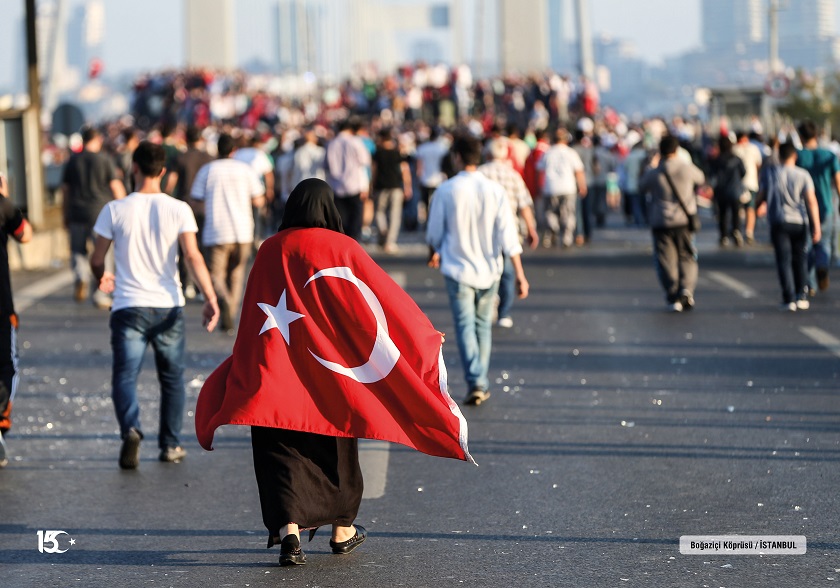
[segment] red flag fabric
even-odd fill
[[[399,443],[428,454],[474,462],[467,448],[467,424],[458,406],[449,395],[442,351],[443,338],[412,299],[379,267],[353,239],[328,229],[286,229],[262,243],[248,279],[234,351],[207,379],[198,397],[195,420],[197,438],[204,449],[211,450],[215,429],[225,424],[250,425],[288,429],[332,436],[376,439]]]

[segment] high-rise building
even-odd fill
[[[835,35],[835,2],[831,0],[800,0],[785,3],[779,13],[779,30],[780,44],[786,41],[798,43],[804,41],[816,39],[825,39]]]
[[[742,53],[746,44],[761,42],[766,38],[766,13],[765,0],[702,0],[701,8],[702,32],[702,39],[705,47],[709,52],[740,50]],[[810,0],[803,3],[810,3]]]
[[[184,0],[185,58],[187,65],[225,69],[232,69],[236,66],[234,43],[234,9],[233,0]]]

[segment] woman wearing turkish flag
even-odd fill
[[[300,531],[310,529],[310,542],[319,526],[332,525],[331,552],[348,555],[366,539],[366,529],[354,523],[362,497],[363,484],[358,455],[358,438],[379,439],[403,444],[428,454],[473,462],[467,448],[467,424],[448,391],[441,350],[443,338],[409,296],[352,239],[342,234],[342,226],[331,188],[319,179],[302,180],[290,195],[279,232],[264,243],[259,250],[246,287],[239,329],[232,355],[213,372],[201,390],[196,407],[196,433],[203,448],[211,449],[215,428],[227,424],[251,425],[255,469],[264,523],[269,531],[268,546],[281,544],[280,565],[298,565],[306,562],[300,543]]]

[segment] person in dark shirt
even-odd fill
[[[372,159],[372,182],[376,197],[376,222],[379,233],[379,242],[386,252],[393,253],[397,251],[397,240],[401,226],[403,203],[412,197],[411,173],[408,163],[397,146],[390,129],[383,129],[379,134],[379,143]]]
[[[109,200],[123,198],[126,193],[122,180],[119,178],[112,160],[101,151],[103,139],[98,129],[90,127],[84,130],[82,135],[83,150],[70,158],[64,170],[62,182],[63,193],[64,221],[69,233],[71,253],[71,265],[75,275],[74,297],[77,302],[84,302],[88,297],[92,276],[88,262],[88,244],[93,242],[93,225],[100,211]],[[94,304],[103,308],[110,308],[110,300],[99,292],[94,285]],[[109,265],[113,265],[112,258]]]
[[[0,467],[5,467],[8,463],[5,441],[3,437],[9,430],[12,424],[11,418],[12,404],[18,379],[17,374],[17,360],[16,337],[18,322],[13,303],[7,247],[9,236],[22,244],[32,240],[32,227],[24,217],[20,209],[16,208],[9,197],[8,183],[5,177],[0,173]]]

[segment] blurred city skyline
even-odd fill
[[[185,62],[185,24],[181,3],[170,0],[144,0],[142,12],[137,9],[138,4],[112,0],[104,0],[104,25],[101,56],[105,74],[111,76],[183,66]],[[659,64],[666,58],[700,46],[700,0],[644,0],[640,2],[628,2],[624,0],[589,0],[593,33],[627,41],[634,45],[640,58],[653,64]],[[272,44],[272,13],[279,0],[234,0],[235,11],[234,54],[237,67],[260,62],[272,66],[274,48]],[[20,29],[23,17],[23,1],[14,0],[0,19],[0,55],[5,55],[4,64],[0,70],[0,87],[15,91],[23,91],[23,80],[15,79],[17,66],[9,61],[11,56],[22,54]],[[72,16],[88,0],[65,0],[68,14]],[[558,36],[575,37],[574,22],[567,22]],[[464,0],[467,6],[479,1],[484,3],[489,14],[495,9],[495,0]],[[485,42],[492,48],[493,38]],[[568,4],[570,9],[572,0],[563,0]],[[441,3],[430,0],[427,4]]]

